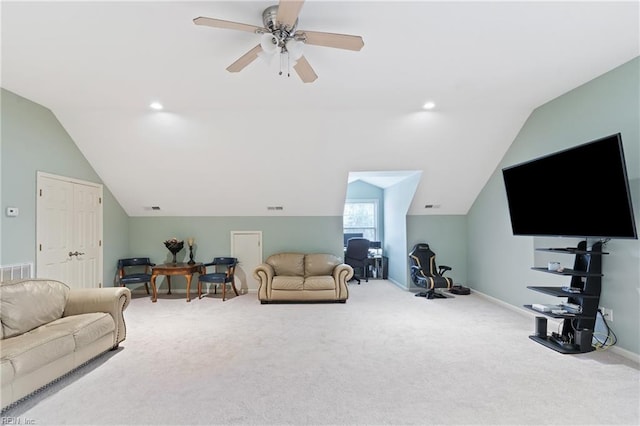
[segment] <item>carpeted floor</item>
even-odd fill
[[[313,425],[328,424],[377,425],[428,424],[563,424],[640,424],[640,373],[638,365],[607,351],[565,356],[529,340],[534,320],[474,294],[443,300],[425,300],[380,279],[351,285],[347,304],[260,304],[254,292],[223,301],[212,295],[186,303],[183,295],[161,296],[154,305],[146,295],[136,295],[125,313],[129,334],[119,349],[101,357],[4,413],[3,420],[41,425],[76,424],[86,425],[191,424]]]

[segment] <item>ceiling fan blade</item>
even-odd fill
[[[279,2],[276,20],[283,26],[291,29],[295,24],[302,7],[304,3],[304,0],[280,0]]]
[[[252,62],[257,58],[259,53],[263,50],[260,43],[253,48],[242,56],[228,67],[227,66],[227,71],[232,72],[239,72]]]
[[[304,56],[301,56],[298,60],[296,64],[294,65],[294,69],[304,83],[310,83],[316,80],[318,77],[314,70]]]
[[[255,33],[259,30],[263,30],[262,27],[252,25],[217,19],[204,17],[198,17],[192,20],[196,25],[200,25],[213,27],[218,28],[238,30],[250,32]]]
[[[296,36],[304,36],[306,44],[344,49],[348,50],[359,51],[364,45],[362,37],[353,35],[331,33],[311,31],[304,31],[300,30],[295,33]]]

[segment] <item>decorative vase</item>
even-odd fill
[[[193,246],[191,245],[189,245],[189,259],[188,264],[191,265],[195,264],[193,253]]]
[[[183,249],[184,243],[183,241],[172,240],[168,240],[164,242],[164,243],[167,249],[172,253],[173,257],[173,263],[176,264],[177,262],[176,256],[179,251]]]

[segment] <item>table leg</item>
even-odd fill
[[[152,275],[151,278],[152,294],[152,302],[157,302],[157,295],[156,278],[157,276],[156,275]]]
[[[185,275],[187,283],[186,292],[187,293],[186,297],[186,301],[189,302],[190,302],[190,289],[192,278],[192,274],[190,273]]]
[[[172,294],[171,291],[171,275],[167,275],[168,287],[168,293],[166,294],[170,295]]]

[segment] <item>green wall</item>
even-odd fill
[[[476,290],[516,306],[531,303],[550,303],[559,301],[526,289],[527,285],[567,285],[569,281],[559,284],[553,276],[530,270],[531,266],[540,266],[534,247],[550,246],[549,238],[544,239],[512,235],[501,169],[509,166],[618,132],[622,134],[636,224],[640,225],[639,215],[640,201],[640,58],[635,59],[545,104],[534,110],[475,202],[468,215],[468,283]],[[640,240],[611,240],[606,246],[607,255],[603,259],[603,279],[600,305],[614,310],[614,321],[611,325],[618,338],[618,347],[640,354]],[[551,238],[553,246],[563,247],[575,245],[575,239]],[[590,170],[578,184],[594,184],[598,170]],[[581,208],[588,209],[589,199],[576,206],[576,215]],[[558,261],[570,264],[574,261],[570,255]],[[570,193],[571,187],[557,189]]]
[[[1,202],[2,212],[0,219],[1,238],[0,264],[5,265],[31,262],[35,264],[36,252],[36,176],[39,171],[97,183],[103,183],[99,177],[50,110],[4,89],[0,89],[1,115],[1,165],[0,169],[1,185]],[[107,187],[103,188],[103,211],[104,219],[103,237],[104,251],[104,285],[109,287],[115,270],[116,260],[119,254],[128,252],[128,218]],[[7,217],[4,212],[8,206],[19,207],[19,217]]]
[[[407,246],[409,252],[417,243],[427,243],[436,254],[436,264],[449,266],[453,269],[447,272],[444,276],[451,277],[456,284],[466,285],[468,281],[467,276],[467,217],[463,215],[412,215],[407,217]]]
[[[342,216],[330,217],[250,217],[130,217],[130,255],[150,257],[155,264],[171,260],[172,256],[162,242],[173,237],[184,240],[194,236],[194,260],[202,262],[210,261],[217,256],[229,256],[231,248],[231,231],[262,231],[263,245],[263,260],[274,253],[285,252],[331,253],[341,258],[343,257]],[[180,277],[176,277],[176,285],[172,282],[172,288],[185,288],[186,282]],[[188,260],[188,249],[183,249],[177,256],[178,260]]]

